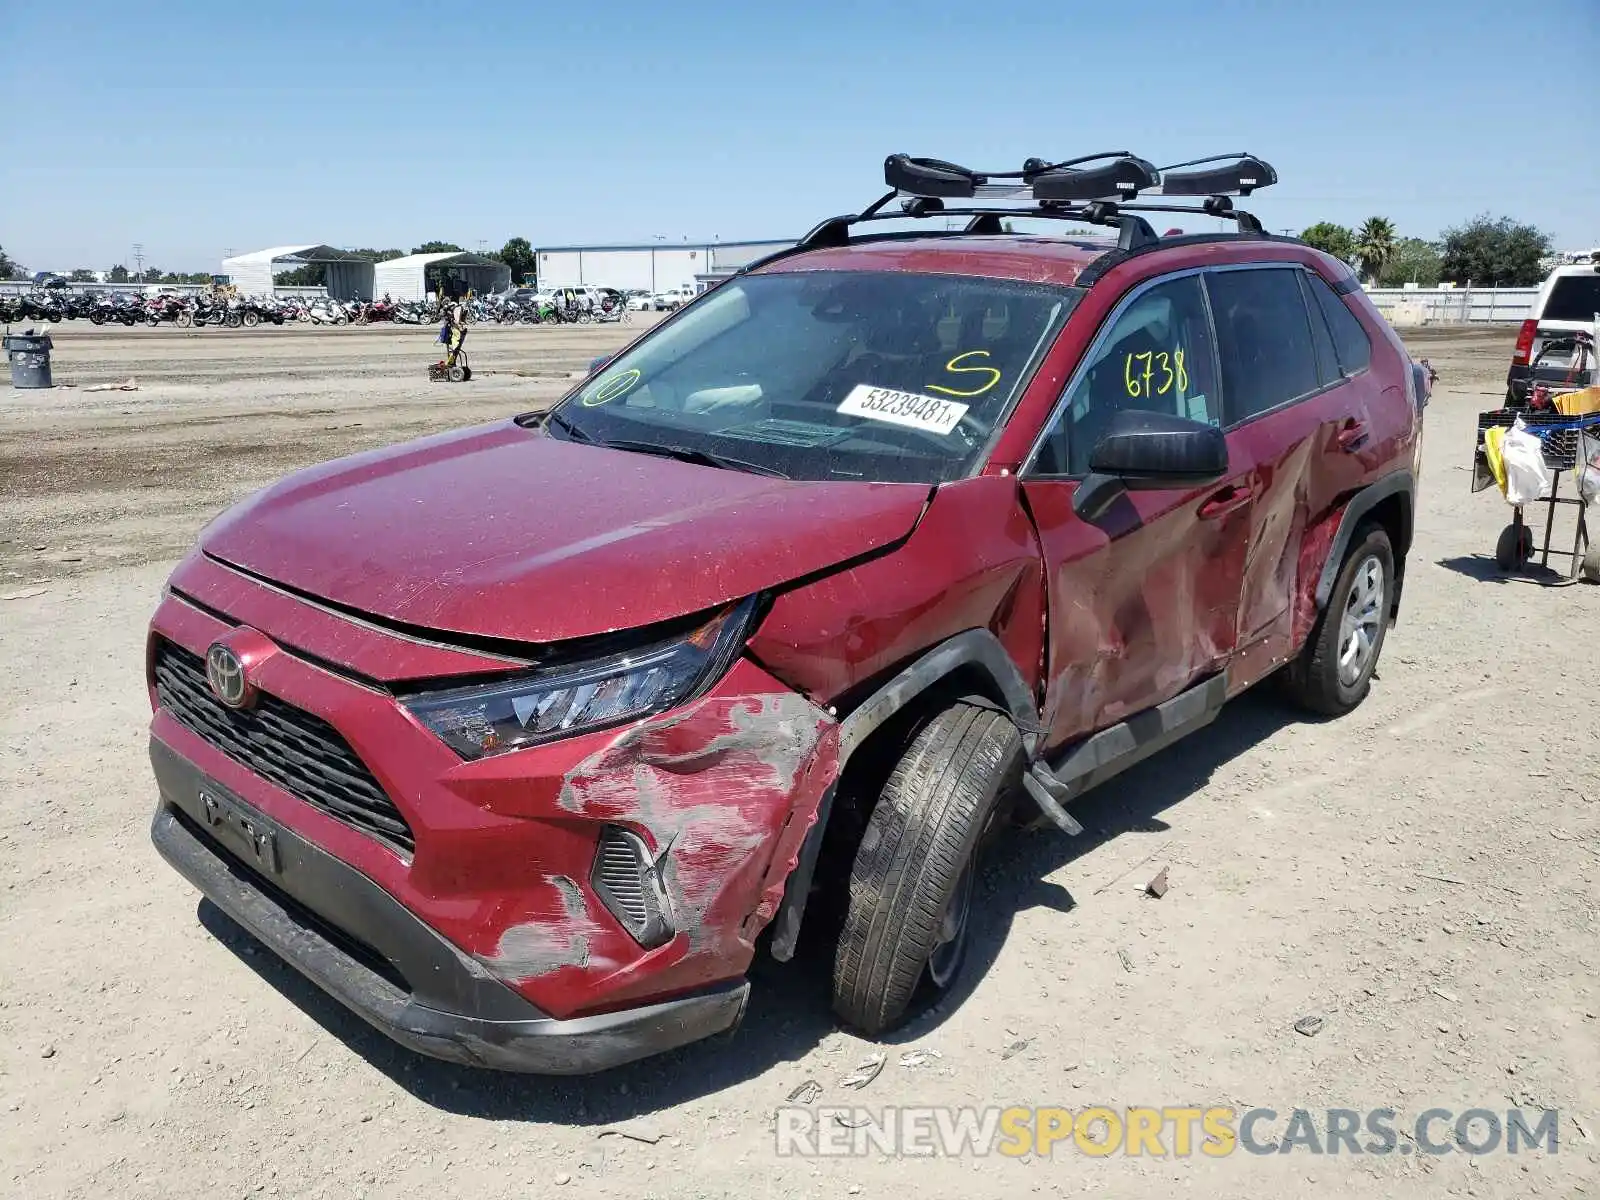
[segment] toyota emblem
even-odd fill
[[[248,707],[254,697],[247,681],[243,662],[231,648],[221,643],[216,643],[209,648],[206,658],[206,676],[212,691],[223,704],[232,709],[242,709]]]

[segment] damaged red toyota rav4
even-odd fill
[[[742,1018],[754,955],[792,956],[803,918],[836,938],[832,1001],[841,1018],[868,1035],[888,1030],[961,970],[978,852],[1007,824],[1046,821],[1076,833],[1070,802],[1134,762],[1207,725],[1227,699],[1272,676],[1310,710],[1336,715],[1362,702],[1399,599],[1412,523],[1426,381],[1340,261],[1263,229],[1231,200],[1275,181],[1270,165],[1243,154],[1160,169],[1125,152],[992,174],[896,155],[884,167],[889,192],[863,213],[837,218],[708,292],[604,363],[555,409],[329,463],[289,477],[218,518],[172,575],[148,637],[157,847],[210,900],[328,993],[400,1043],[446,1060],[535,1072],[595,1071],[730,1029]],[[1157,236],[1145,213],[1192,212],[1232,220],[1232,232]],[[1012,233],[1005,219],[1058,233]]]

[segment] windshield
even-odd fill
[[[961,276],[846,271],[742,276],[721,285],[595,375],[561,406],[556,435],[599,443],[623,442],[729,460],[799,479],[938,482],[962,476],[976,461],[1080,294],[1076,289]]]

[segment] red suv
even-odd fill
[[[461,1063],[544,1072],[594,1071],[729,1029],[741,1019],[757,944],[787,960],[805,917],[837,939],[833,1004],[851,1026],[876,1034],[953,980],[962,962],[978,850],[1006,823],[1045,820],[1077,832],[1066,806],[1083,791],[1210,721],[1227,699],[1273,675],[1310,709],[1339,714],[1362,701],[1398,600],[1412,525],[1425,381],[1341,261],[1272,235],[1229,199],[1274,180],[1252,157],[1161,171],[1130,155],[984,176],[947,163],[893,156],[885,169],[891,191],[864,213],[835,219],[697,299],[596,369],[557,408],[327,464],[294,475],[217,519],[171,578],[148,637],[157,848],[213,902],[334,997],[405,1046]],[[1231,217],[1237,233],[1156,236],[1145,211]],[[1002,221],[1027,219],[1110,228],[1115,241],[1011,232]]]

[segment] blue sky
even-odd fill
[[[224,252],[299,241],[404,248],[435,238],[496,247],[515,234],[539,243],[796,236],[823,216],[858,207],[881,190],[881,158],[900,149],[994,169],[1091,150],[1128,148],[1159,163],[1245,147],[1275,163],[1282,182],[1251,204],[1271,229],[1387,214],[1405,235],[1428,236],[1485,210],[1538,223],[1564,247],[1600,245],[1600,153],[1596,153],[1600,0],[1275,0],[1167,0],[986,4],[965,0],[779,3],[611,0],[374,4],[363,0],[34,4],[7,5],[0,245],[32,268],[109,267],[143,242],[146,261],[173,270],[213,269]]]

